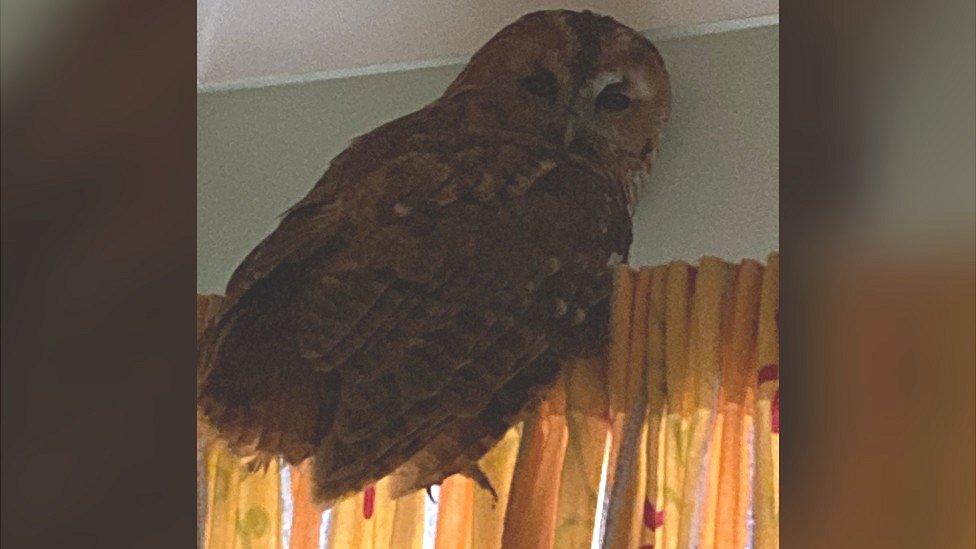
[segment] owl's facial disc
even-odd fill
[[[659,136],[670,114],[670,87],[663,61],[654,46],[638,33],[624,27],[600,36],[599,54],[583,75],[575,99],[573,110],[579,114],[574,140],[569,146],[575,153],[596,155],[608,162],[626,164],[631,171],[635,164],[645,165],[648,171],[659,142]]]
[[[445,98],[464,102],[469,124],[534,135],[546,141],[611,169],[618,174],[649,170],[659,138],[670,112],[670,88],[664,62],[655,47],[642,35],[610,18],[587,12],[556,10],[530,13],[503,29],[475,54],[469,64],[445,93]]]

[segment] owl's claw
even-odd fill
[[[475,463],[464,470],[460,472],[460,474],[470,479],[490,493],[494,501],[497,503],[499,497],[490,480],[477,463]]]
[[[432,503],[436,504],[438,503],[436,499],[434,497],[431,490],[432,486],[432,485],[425,488],[426,492],[428,496],[428,497]]]
[[[271,455],[263,453],[258,453],[251,457],[244,460],[242,464],[246,473],[251,474],[259,473],[266,474],[273,460]]]

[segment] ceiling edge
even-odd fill
[[[462,64],[467,62],[471,56],[460,56],[421,60],[379,64],[298,74],[273,75],[254,77],[231,81],[197,84],[197,94],[203,94],[307,83],[379,74],[402,72],[420,69]],[[779,25],[779,14],[761,16],[689,25],[680,25],[647,30],[642,33],[654,42],[687,37],[700,36],[738,30]]]

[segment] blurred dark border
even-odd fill
[[[896,0],[892,2],[781,2],[780,30],[781,286],[781,541],[783,547],[973,547],[976,542],[974,492],[976,329],[974,238],[974,102],[974,3],[951,0],[921,3]]]
[[[48,7],[5,1],[4,18],[20,9],[50,9],[50,15],[24,19],[29,40],[12,45],[4,41],[4,65],[2,119],[2,528],[5,547],[192,547],[195,543],[194,462],[195,124],[195,3],[75,1]]]

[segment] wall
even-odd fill
[[[774,26],[658,42],[672,77],[674,98],[672,124],[667,132],[652,182],[636,212],[631,264],[655,264],[674,259],[695,260],[706,253],[734,261],[746,257],[761,259],[778,247],[778,27]],[[198,96],[198,212],[197,216],[198,292],[222,292],[230,273],[254,245],[277,225],[277,216],[305,195],[335,155],[344,149],[351,138],[421,106],[438,96],[462,67],[452,66],[283,86],[202,94]]]

